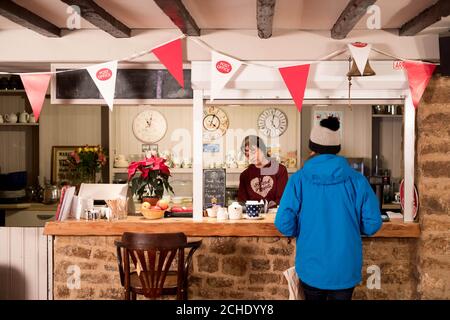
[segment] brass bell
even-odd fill
[[[347,77],[354,77],[367,76],[371,76],[376,75],[375,71],[372,69],[369,63],[369,60],[367,60],[364,70],[362,76],[353,58],[352,59],[352,64],[350,69],[348,73],[347,72]]]

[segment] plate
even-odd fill
[[[250,220],[261,220],[265,218],[263,216],[251,217],[247,215],[244,215],[244,218]]]

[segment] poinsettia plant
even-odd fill
[[[132,193],[138,196],[141,201],[143,196],[162,198],[165,190],[173,193],[173,190],[169,183],[170,171],[163,158],[153,156],[144,160],[133,162],[128,166],[128,180],[130,184]]]

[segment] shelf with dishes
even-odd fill
[[[39,123],[0,123],[0,126],[39,126]]]
[[[193,173],[192,168],[169,168],[171,173],[175,174],[176,173],[186,173],[184,174]],[[226,172],[230,174],[239,174],[245,170],[245,168],[228,168],[227,167]],[[112,171],[115,174],[127,173],[128,172],[126,167],[124,168],[113,168]],[[293,168],[289,168],[287,169],[288,173],[294,173],[299,169]]]

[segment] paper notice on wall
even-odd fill
[[[320,125],[320,121],[329,117],[329,116],[333,116],[337,118],[340,122],[340,129],[338,130],[340,134],[341,142],[343,138],[343,130],[344,124],[343,119],[344,119],[343,115],[343,111],[323,111],[315,110],[313,116],[313,126]]]

